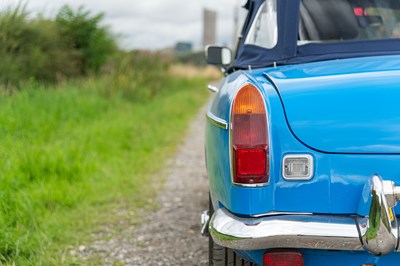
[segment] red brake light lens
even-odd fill
[[[244,184],[255,184],[268,182],[269,176],[269,161],[268,138],[268,132],[266,112],[263,98],[259,91],[252,85],[248,84],[240,89],[233,103],[232,116],[232,138],[234,182]]]
[[[272,251],[264,254],[263,259],[263,265],[266,266],[304,266],[304,263],[303,258],[301,253],[296,251]]]
[[[234,153],[237,155],[236,168],[237,172],[239,176],[248,175],[264,175],[266,171],[266,158],[264,149],[239,149]]]
[[[354,6],[353,11],[355,15],[356,16],[360,17],[363,16],[367,16],[367,12],[361,7],[355,7]]]

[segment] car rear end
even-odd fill
[[[375,1],[337,1],[305,0],[292,2],[284,0],[274,7],[273,0],[252,2],[257,10],[250,18],[233,66],[226,69],[226,76],[210,104],[207,112],[208,122],[206,132],[206,163],[210,183],[211,207],[209,231],[215,245],[234,251],[242,258],[258,265],[397,265],[400,260],[397,216],[400,212],[397,202],[400,196],[400,166],[400,110],[398,103],[400,96],[400,63],[399,49],[391,46],[399,40],[379,40],[381,25],[394,30],[396,26],[389,24],[380,9],[389,9],[396,14],[400,4]],[[257,30],[253,26],[263,22],[260,14],[272,15],[275,7],[277,12],[278,38],[261,49],[253,47],[261,44],[248,37]],[[297,36],[296,51],[292,51],[281,40],[291,41],[289,33],[292,29],[279,14],[287,12],[286,22],[291,21],[290,10],[284,8],[284,4],[300,10],[298,25],[303,32]],[[339,21],[331,14],[347,8]],[[319,20],[314,9],[318,9],[319,14],[329,12]],[[337,25],[348,24],[349,28],[335,27],[335,20]],[[322,3],[335,5],[330,9]]]
[[[207,138],[206,151],[210,188],[215,210],[210,221],[209,230],[215,243],[237,251],[241,256],[259,264],[274,258],[291,261],[300,256],[310,265],[313,260],[330,257],[336,263],[351,258],[364,264],[380,265],[381,261],[395,260],[400,258],[396,253],[383,257],[375,257],[395,252],[398,247],[398,224],[395,216],[398,211],[395,207],[400,190],[394,185],[399,182],[400,170],[398,163],[400,156],[396,152],[399,145],[395,139],[389,140],[392,133],[387,127],[396,126],[390,118],[380,143],[376,136],[379,132],[365,132],[356,150],[347,151],[356,147],[338,145],[344,150],[320,150],[321,147],[338,147],[333,144],[335,137],[326,132],[342,130],[346,135],[336,136],[336,143],[354,143],[355,133],[367,126],[365,121],[370,121],[370,127],[374,128],[376,121],[390,117],[400,116],[400,111],[388,106],[391,101],[384,101],[386,108],[374,122],[369,118],[355,120],[357,110],[347,114],[346,105],[337,103],[336,118],[325,122],[325,135],[318,134],[322,122],[317,119],[318,114],[310,115],[310,110],[316,107],[303,105],[311,96],[302,90],[302,85],[298,80],[290,81],[286,72],[286,81],[274,81],[272,77],[279,69],[267,69],[250,74],[243,72],[236,80],[236,91],[232,92],[233,83],[229,88],[221,88],[220,93],[232,94],[230,106],[226,109],[228,122],[225,129],[209,123],[206,130]],[[326,96],[330,88],[326,84],[319,90],[328,90],[319,95],[314,91],[314,103],[323,115],[321,104],[331,101]],[[353,127],[347,128],[339,116],[346,120],[348,115],[353,117]],[[284,95],[283,85],[290,87],[298,84],[298,89],[290,89],[289,95]],[[213,113],[223,109],[211,104],[208,112]],[[376,150],[374,143],[378,146],[387,145],[389,150]],[[336,81],[348,74],[335,74]],[[306,139],[307,134],[316,134],[314,139]],[[341,63],[354,64],[353,59]],[[305,68],[319,67],[305,64]],[[358,113],[361,118],[369,115]],[[379,83],[369,87],[378,88]],[[368,97],[373,98],[373,91]],[[359,103],[357,108],[363,109]]]

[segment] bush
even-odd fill
[[[56,18],[56,22],[62,37],[69,47],[79,52],[80,58],[79,67],[81,74],[86,74],[90,71],[97,72],[100,68],[107,60],[108,56],[115,50],[115,42],[111,34],[107,30],[106,28],[99,25],[104,15],[102,14],[93,15],[82,7],[78,8],[75,12],[69,5],[65,5],[60,10]]]
[[[21,4],[14,8],[10,8],[0,12],[0,84],[10,87],[19,87],[21,82],[32,80],[43,82],[56,82],[67,78],[81,76],[91,72],[98,71],[115,49],[115,43],[110,33],[104,27],[98,26],[104,16],[101,14],[93,16],[82,8],[75,11],[65,5],[58,14],[56,20],[45,19],[41,17],[30,19],[29,14]]]
[[[74,51],[68,50],[61,40],[57,31],[55,23],[49,20],[39,19],[28,21],[28,14],[23,7],[18,6],[15,8],[0,12],[0,59],[0,82],[6,85],[10,85],[17,86],[20,81],[32,79],[40,81],[55,81],[61,77],[66,76],[72,76],[76,74],[75,60]]]

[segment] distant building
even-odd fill
[[[231,48],[235,48],[238,40],[239,34],[239,5],[235,5],[234,10],[234,20],[233,33],[232,37],[233,37],[232,41]]]
[[[193,46],[191,42],[178,42],[177,44],[176,42],[175,48],[175,52],[180,53],[184,53],[193,51],[192,50]]]
[[[216,11],[211,10],[207,9],[203,9],[203,46],[205,46],[209,44],[215,44],[216,42],[216,27],[217,15]]]

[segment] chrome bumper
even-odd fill
[[[209,230],[215,242],[222,246],[234,249],[243,250],[268,249],[271,248],[298,248],[321,249],[344,250],[363,250],[363,246],[360,241],[360,236],[358,232],[355,219],[351,217],[337,217],[314,215],[287,215],[271,216],[259,218],[243,218],[237,217],[230,213],[225,209],[219,209],[214,214],[210,222]]]
[[[239,250],[249,250],[279,248],[298,248],[332,250],[348,250],[357,251],[366,250],[375,255],[384,255],[394,251],[398,251],[398,234],[399,230],[396,217],[392,210],[398,199],[398,190],[391,181],[384,181],[378,176],[373,176],[365,186],[360,202],[359,212],[367,210],[367,215],[342,216],[331,215],[297,214],[287,214],[268,216],[257,218],[242,218],[234,215],[224,208],[216,210],[209,223],[209,232],[216,243],[222,246]]]

